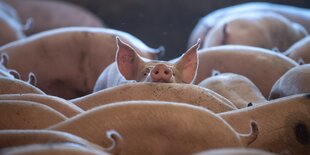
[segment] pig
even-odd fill
[[[306,93],[302,94],[297,94],[269,101],[264,104],[259,105],[237,110],[219,114],[217,115],[221,117],[237,131],[242,133],[248,131],[248,124],[247,126],[248,121],[255,121],[259,126],[259,134],[256,140],[247,147],[267,150],[279,154],[286,150],[293,155],[310,155],[310,138],[309,134],[310,118],[310,94]]]
[[[86,149],[98,151],[109,151],[113,153],[119,149],[120,142],[122,137],[115,130],[110,130],[106,132],[106,138],[110,139],[112,145],[108,147],[104,148],[90,142],[75,135],[64,132],[54,131],[42,129],[39,130],[35,129],[28,129],[14,130],[0,130],[0,142],[1,154],[6,154],[9,150],[15,153],[19,150],[24,154],[46,154],[44,155],[51,154],[51,155],[58,154],[72,154],[76,155],[79,153],[68,152],[68,153],[63,150],[57,152],[57,149],[53,146],[54,144],[65,145],[63,144],[70,145],[77,145]],[[41,149],[37,150],[34,148],[29,148],[30,153],[24,153],[28,151],[23,147],[35,146],[38,145],[39,143]],[[48,153],[41,153],[45,152],[44,145],[48,145],[47,150]],[[36,152],[40,150],[42,152],[38,153]],[[16,153],[19,154],[21,153]],[[98,155],[100,154],[95,154]]]
[[[29,0],[25,1],[21,0],[7,0],[7,3],[14,7],[20,16],[22,22],[25,23],[31,19],[32,19],[33,23],[31,27],[24,32],[28,36],[41,32],[57,28],[66,27],[76,26],[87,27],[106,27],[103,21],[98,17],[88,10],[84,8],[69,2],[64,1],[42,0]]]
[[[8,129],[42,129],[58,123],[62,121],[69,119],[61,113],[51,108],[46,105],[41,104],[37,102],[21,100],[20,101],[12,100],[0,100],[0,110],[1,114],[0,121],[0,130]]]
[[[201,152],[199,152],[192,155],[278,155],[269,151],[255,148],[248,148],[236,147],[234,148],[227,148],[211,149]]]
[[[236,45],[226,45],[224,46],[220,46],[209,48],[199,50],[199,64],[196,78],[194,84],[199,84],[203,80],[212,75],[215,70],[224,73],[228,72],[242,75],[246,77],[252,81],[259,89],[264,96],[264,97],[268,98],[269,93],[274,82],[290,69],[299,65],[296,62],[282,54],[271,51],[266,49],[255,47]]]
[[[140,82],[138,83],[133,83],[117,86],[110,89],[106,89],[99,92],[90,94],[82,97],[71,100],[69,101],[86,111],[104,105],[116,102],[132,100],[149,100],[164,101],[186,103],[192,105],[203,107],[210,110],[215,113],[219,113],[227,111],[236,110],[237,108],[234,104],[222,96],[215,92],[196,85],[176,83],[146,83]]]
[[[284,16],[289,19],[289,20],[300,24],[304,27],[305,27],[308,32],[310,32],[310,10],[305,8],[298,7],[278,4],[263,2],[248,2],[250,3],[245,3],[229,7],[216,10],[210,13],[201,19],[197,24],[190,35],[190,36],[188,44],[189,47],[195,44],[196,40],[201,37],[202,41],[201,47],[202,45],[203,47],[204,38],[215,25],[217,23],[223,18],[229,16],[235,16],[238,14],[243,13],[243,14],[251,12],[271,12],[278,13]]]
[[[53,143],[43,144],[41,143],[37,144],[23,145],[15,147],[3,148],[1,153],[8,155],[33,155],[37,154],[44,155],[53,155],[58,154],[58,155],[62,154],[65,155],[69,154],[74,155],[110,155],[110,154],[97,148],[85,146],[78,144],[70,142],[56,142],[58,143]]]
[[[6,52],[10,59],[7,64],[7,67],[16,70],[20,73],[22,79],[26,79],[29,72],[33,72],[37,78],[37,87],[47,94],[67,99],[71,99],[87,95],[93,91],[93,86],[104,68],[114,62],[116,47],[115,40],[115,36],[119,36],[138,51],[141,56],[151,59],[157,59],[157,56],[161,53],[163,48],[155,49],[148,46],[141,40],[129,33],[113,29],[103,28],[79,27],[70,27],[66,28],[60,28],[47,31],[30,36],[24,39],[12,42],[4,46],[0,47],[0,53]]]
[[[242,75],[233,73],[221,73],[221,74],[207,78],[198,84],[198,85],[209,89],[221,95],[233,103],[239,109],[247,107],[250,103],[253,105],[259,104],[264,102],[267,101],[255,84],[248,78]]]
[[[30,84],[29,83],[22,80],[8,78],[6,77],[1,77],[0,75],[0,94],[25,94],[29,93],[30,94],[45,94],[43,91],[36,87]]]
[[[25,35],[23,30],[23,26],[21,22],[20,22],[14,9],[10,6],[4,2],[0,1],[0,42],[0,46],[4,45],[13,41],[25,38]]]
[[[269,94],[269,100],[273,100],[275,99],[298,94],[306,93],[310,93],[310,64],[306,64],[292,68],[289,70],[278,79],[273,85],[271,90]]]
[[[150,101],[127,101],[104,105],[87,111],[75,117],[49,127],[48,130],[63,131],[80,137],[90,142],[105,148],[111,145],[111,139],[107,139],[103,134],[108,131],[113,130],[117,132],[120,136],[115,135],[113,139],[116,143],[117,155],[189,155],[195,152],[199,152],[205,150],[226,147],[246,147],[254,143],[259,135],[259,125],[254,121],[249,121],[243,124],[248,127],[248,130],[241,133],[237,132],[216,114],[207,109],[197,106],[176,102]]]
[[[303,38],[308,35],[308,32],[299,24],[292,22],[283,16],[279,14],[270,12],[250,12],[246,14],[241,14],[234,16],[229,16],[224,18],[215,25],[210,31],[206,37],[204,41],[203,48],[221,45],[234,44],[241,45],[245,45],[259,47],[269,49],[277,49],[277,51],[285,51],[292,45],[299,40]]]
[[[169,61],[149,60],[151,59],[142,58],[132,47],[120,40],[120,38],[116,36],[116,40],[117,48],[115,62],[109,65],[102,73],[99,77],[94,87],[93,92],[96,92],[103,89],[116,86],[122,84],[138,82],[150,82],[173,83],[191,83],[195,80],[198,64],[198,56],[197,51],[200,45],[200,40],[194,45],[185,53],[180,57],[176,59]]]
[[[310,63],[310,36],[308,36],[300,40],[294,44],[286,51],[283,54],[289,57],[297,62],[301,65]]]

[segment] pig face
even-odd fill
[[[199,41],[193,46],[184,54],[180,57],[173,61],[166,61],[150,60],[142,57],[138,55],[136,51],[131,47],[117,38],[117,45],[118,47],[116,57],[116,61],[118,69],[122,76],[127,80],[134,80],[138,82],[154,82],[177,83],[192,83],[196,75],[198,63],[197,55],[197,51],[199,47],[200,41]]]

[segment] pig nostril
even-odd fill
[[[160,71],[155,71],[155,74],[158,74],[159,72]]]
[[[169,74],[171,72],[169,70],[165,70],[164,73],[165,74]]]

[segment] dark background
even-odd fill
[[[187,50],[187,42],[190,34],[200,18],[217,9],[229,6],[254,1],[244,0],[66,0],[66,1],[77,4],[89,10],[101,18],[106,25],[110,28],[121,30],[132,34],[140,39],[145,43],[151,47],[156,48],[162,45],[166,48],[166,55],[160,59],[167,60],[177,57]],[[260,2],[267,2],[291,5],[299,7],[310,8],[310,0],[270,0]]]

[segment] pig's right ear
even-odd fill
[[[119,37],[116,37],[117,48],[116,59],[117,66],[120,72],[124,77],[127,80],[134,80],[135,78],[136,73],[138,69],[138,65],[141,60],[136,51],[131,47],[127,44],[122,41],[121,41]]]
[[[200,46],[200,39],[199,39],[196,44],[191,47],[186,53],[182,55],[180,59],[176,62],[176,66],[177,70],[179,70],[181,74],[181,78],[184,83],[192,83],[196,76],[199,61],[197,52]]]

